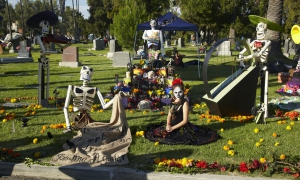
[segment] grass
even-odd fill
[[[195,124],[207,126],[219,133],[222,138],[216,142],[200,146],[174,145],[162,145],[156,146],[151,142],[141,137],[136,137],[135,133],[146,129],[147,125],[166,121],[166,115],[162,115],[158,112],[148,111],[146,114],[138,110],[134,110],[134,113],[126,113],[133,139],[132,143],[129,149],[128,157],[130,162],[126,167],[135,168],[142,165],[151,165],[155,157],[162,157],[180,159],[185,157],[205,161],[212,163],[216,161],[221,164],[239,164],[243,161],[265,158],[270,161],[273,155],[277,156],[284,154],[291,159],[299,153],[300,145],[296,139],[300,134],[300,126],[299,121],[295,121],[291,131],[286,130],[286,126],[291,122],[286,118],[286,124],[278,124],[278,118],[274,117],[274,108],[270,108],[270,116],[267,120],[267,124],[256,124],[252,121],[241,122],[230,119],[223,122],[198,117],[208,109],[204,108],[193,108],[190,114],[190,121]],[[62,145],[74,136],[76,132],[64,134],[62,129],[49,128],[51,124],[60,124],[65,122],[63,111],[52,104],[52,107],[34,108],[34,106],[4,108],[4,113],[0,115],[0,147],[12,149],[23,157],[34,158],[34,153],[41,152],[40,161],[47,162],[57,153],[62,151]],[[30,63],[20,63],[0,64],[0,103],[6,103],[9,98],[20,98],[19,103],[30,104],[36,104],[38,93],[38,66],[39,50],[36,45],[32,53],[34,62]],[[80,54],[91,52],[96,56],[78,56],[81,64],[93,67],[94,73],[90,86],[97,86],[103,95],[110,92],[110,86],[115,86],[115,73],[121,77],[125,76],[126,68],[118,68],[112,67],[112,61],[106,58],[108,49],[99,51],[88,51],[93,44],[78,44]],[[55,95],[51,93],[56,89],[60,92],[58,98],[65,98],[68,85],[83,85],[79,79],[81,67],[74,68],[62,67],[58,65],[62,58],[62,54],[51,54],[50,59],[50,83],[49,87],[50,97]],[[191,94],[191,105],[202,104],[201,98],[205,93],[202,78],[202,70],[199,78],[197,65],[180,69],[175,67],[175,72],[183,79],[184,83],[192,85]],[[213,87],[233,73],[238,66],[233,62],[234,57],[219,59],[215,57],[209,66],[208,73],[209,80]],[[283,85],[277,82],[277,74],[271,74],[269,78],[269,99],[281,97],[274,92]],[[179,52],[186,55],[184,62],[197,59],[196,48],[188,46],[184,48],[179,48]],[[111,108],[102,112],[96,111],[90,113],[94,120],[109,122],[111,113]],[[34,110],[36,114],[28,116],[29,120],[28,127],[23,127],[20,119],[28,112],[32,113]],[[229,139],[235,143],[229,147],[236,152],[232,157],[222,147],[226,145]],[[15,118],[2,124],[5,113],[15,113]],[[6,50],[0,57],[16,57],[17,54],[8,54]],[[291,175],[277,174],[273,177],[290,178]],[[264,140],[259,147],[254,146],[262,137]],[[46,132],[51,132],[54,138],[48,139]],[[44,133],[40,133],[44,125],[48,126]],[[38,144],[33,143],[33,138],[39,138]],[[273,138],[272,133],[277,133],[279,137]],[[259,133],[254,133],[255,128],[260,129]],[[200,55],[202,62],[205,55]],[[162,110],[167,114],[166,107]],[[274,146],[277,141],[280,146]],[[253,175],[261,177],[259,173]],[[256,101],[259,102],[259,94]],[[232,53],[237,54],[237,50]],[[287,60],[287,64],[292,63]],[[257,92],[259,93],[259,86]]]

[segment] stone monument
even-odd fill
[[[232,54],[232,52],[230,50],[230,41],[224,41],[224,42],[220,44],[217,48],[217,50],[216,55],[219,56],[231,56]]]
[[[66,48],[63,51],[62,58],[62,62],[59,62],[59,66],[74,67],[74,68],[79,66],[80,64],[78,60],[79,55],[78,54],[78,47],[72,46],[70,46]]]
[[[93,42],[93,46],[92,50],[104,50],[105,48],[105,43],[103,39],[94,39]]]
[[[127,67],[127,64],[130,63],[131,59],[130,61],[130,53],[128,52],[115,52],[113,56],[113,67]]]

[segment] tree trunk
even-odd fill
[[[285,57],[282,52],[281,47],[281,33],[277,31],[269,30],[270,29],[267,30],[266,39],[271,40],[271,48],[270,50],[268,59],[270,60],[269,62],[273,61],[276,56],[277,60],[279,58],[285,58]],[[280,25],[282,25],[282,16],[283,4],[283,0],[269,0],[268,7],[267,15],[267,19]]]
[[[230,40],[231,44],[235,44],[235,37],[236,33],[235,35],[235,29],[231,26],[230,25],[229,36],[229,42]]]

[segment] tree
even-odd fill
[[[123,8],[121,8],[118,14],[114,16],[113,20],[113,24],[111,25],[111,29],[118,40],[119,44],[125,47],[129,48],[134,46],[134,33],[135,35],[137,25],[147,20],[147,15],[145,5],[142,0],[125,0],[125,4]],[[139,8],[135,7],[139,6]],[[136,42],[139,43],[139,41]]]
[[[281,33],[277,31],[269,30],[268,28],[266,35],[266,39],[271,40],[271,48],[269,54],[268,59],[273,60],[276,56],[277,60],[279,58],[285,58],[285,57],[282,52],[281,47]],[[269,0],[267,15],[267,19],[280,25],[281,25],[282,20],[283,4],[283,0]]]

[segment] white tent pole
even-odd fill
[[[198,61],[198,69],[199,79],[200,77],[200,55],[199,48],[198,35],[198,31],[196,31],[196,42],[197,46],[196,44],[197,51]]]
[[[165,54],[164,51],[164,47],[163,36],[163,32],[164,31],[160,30],[160,36],[161,50],[161,54],[163,58]]]

